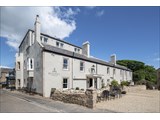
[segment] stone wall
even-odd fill
[[[125,85],[124,89],[125,91],[130,92],[134,92],[139,91],[146,90],[146,86],[144,85],[136,85],[132,86],[127,87],[129,86],[126,87]]]
[[[94,108],[96,104],[97,94],[95,90],[91,89],[87,89],[85,93],[69,93],[61,92],[57,90],[53,93],[55,94],[52,94],[51,98],[54,100],[61,101],[67,103],[77,104],[80,105],[85,106],[89,108]]]

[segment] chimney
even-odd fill
[[[35,40],[39,42],[40,42],[40,24],[39,15],[36,15],[36,20],[34,25],[35,27]]]
[[[83,43],[82,50],[82,54],[88,57],[90,57],[90,45],[89,41],[85,41],[87,42]]]
[[[116,54],[112,54],[114,55],[111,55],[110,59],[110,63],[111,63],[115,65],[116,65]]]

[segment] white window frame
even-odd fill
[[[77,48],[75,46],[74,51],[77,52]]]
[[[48,38],[47,37],[43,37],[44,44],[45,43],[49,42],[48,41]]]
[[[56,41],[56,47],[59,47],[60,46],[60,42]]]
[[[63,48],[64,44],[62,43],[60,43],[60,47]]]
[[[66,78],[63,78],[62,85],[63,90],[64,89],[68,89],[68,83],[70,83],[68,81],[70,79]],[[67,83],[64,83],[64,79],[66,79],[67,80]],[[64,88],[64,84],[66,84],[67,86],[66,88]]]
[[[84,72],[85,66],[85,62],[84,61],[80,61],[80,70],[82,72]],[[81,63],[83,63],[83,66],[81,66]],[[82,71],[81,69],[82,67],[83,69]]]
[[[113,71],[113,75],[116,75],[116,69],[114,67]]]
[[[34,59],[32,58],[27,58],[27,70],[34,70]],[[31,65],[31,61],[32,63],[32,68]]]
[[[110,74],[110,67],[107,67],[107,74]]]
[[[63,59],[63,70],[69,70],[69,58],[64,58]],[[64,62],[65,59],[67,60],[67,64],[64,63]],[[64,66],[65,64],[67,67],[66,69]]]
[[[20,70],[21,69],[21,65],[19,60],[17,63],[17,70]]]

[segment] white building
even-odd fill
[[[111,61],[107,62],[96,58],[90,57],[90,44],[88,41],[82,44],[82,48],[59,39],[50,36],[42,33],[40,33],[40,25],[39,16],[37,15],[35,23],[35,30],[29,30],[26,34],[19,47],[19,52],[16,56],[16,88],[20,88],[24,87],[35,88],[37,93],[41,94],[45,97],[50,97],[51,88],[61,89],[59,90],[74,88],[79,87],[80,89],[84,89],[92,87],[99,89],[102,87],[102,84],[106,86],[113,80],[117,80],[120,84],[121,81],[132,81],[132,71],[126,67],[122,66],[116,64],[116,56],[114,55],[111,56]]]

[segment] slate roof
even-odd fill
[[[49,45],[42,43],[43,47],[44,46],[43,50],[46,51],[59,54],[70,57],[83,60],[99,64],[108,66],[121,69],[129,71],[132,71],[126,67],[119,65],[115,65],[105,61],[90,57],[88,57],[84,55],[73,52],[59,48]]]

